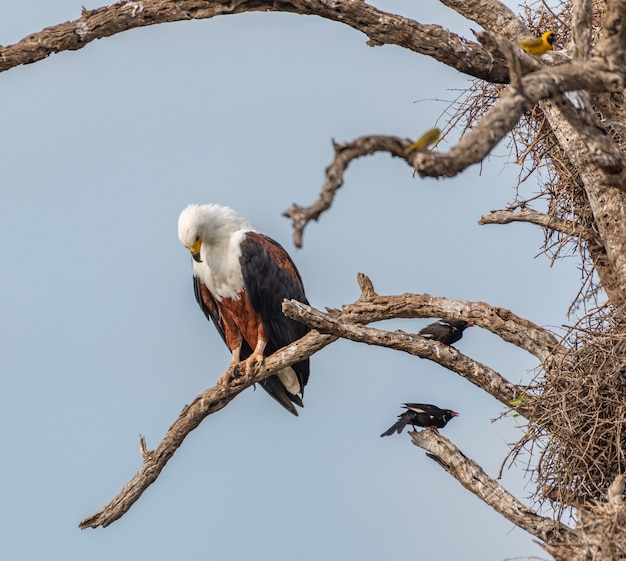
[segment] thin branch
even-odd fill
[[[522,503],[485,473],[478,464],[464,455],[456,446],[437,431],[427,430],[410,432],[413,443],[417,446],[427,451],[427,455],[455,478],[466,488],[508,520],[545,542],[552,545],[572,541],[578,538],[576,532],[563,524],[550,518],[543,517]]]
[[[81,521],[78,528],[94,528],[101,526],[106,527],[124,515],[158,477],[164,467],[189,434],[208,416],[223,408],[244,390],[286,367],[307,358],[327,345],[335,341],[337,337],[310,332],[306,336],[266,358],[263,364],[258,366],[251,372],[249,377],[241,377],[234,380],[226,394],[223,387],[217,385],[203,392],[189,405],[185,406],[177,419],[171,426],[157,448],[151,451],[147,449],[144,437],[140,437],[140,450],[143,461],[141,468],[113,500],[97,512]]]
[[[315,220],[332,205],[337,190],[343,185],[345,172],[352,161],[357,158],[379,152],[389,152],[392,156],[401,158],[408,162],[405,150],[412,142],[408,139],[402,139],[392,136],[371,135],[360,137],[353,141],[340,144],[333,142],[335,153],[334,161],[325,169],[325,180],[317,200],[310,207],[304,207],[294,204],[282,214],[292,220],[294,241],[295,247],[302,247],[302,240],[304,228],[311,220]]]
[[[583,233],[581,228],[574,222],[526,208],[515,211],[511,210],[496,210],[492,211],[487,215],[482,216],[478,222],[479,225],[496,224],[508,224],[514,222],[523,222],[536,225],[571,236],[579,237],[588,241],[594,241],[588,239],[588,232]]]
[[[80,49],[92,41],[140,27],[170,22],[197,19],[206,19],[218,16],[250,12],[282,12],[318,16],[350,26],[368,36],[370,46],[394,44],[431,57],[463,73],[497,83],[507,83],[508,76],[504,62],[496,59],[479,44],[471,42],[437,25],[419,23],[411,19],[382,11],[362,1],[342,0],[325,1],[313,0],[148,0],[138,1],[122,0],[111,5],[91,10],[83,10],[81,18],[50,27],[26,37],[14,45],[0,48],[0,72],[22,64],[37,62],[54,53]]]

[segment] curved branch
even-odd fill
[[[544,68],[528,74],[521,79],[521,90],[510,88],[503,93],[499,101],[460,142],[448,152],[420,152],[410,155],[409,159],[414,165],[416,170],[421,176],[448,177],[454,176],[468,167],[483,160],[503,137],[514,128],[522,114],[534,106],[538,101],[576,90],[585,90],[593,92],[614,92],[623,90],[624,77],[613,69],[607,70],[606,62],[601,59],[594,59],[584,63],[573,63],[555,67]],[[609,167],[612,174],[619,169],[623,170],[622,156],[615,162],[611,161]],[[626,191],[626,184],[615,185]]]
[[[522,503],[494,480],[486,474],[478,464],[464,455],[455,445],[436,431],[426,430],[410,432],[413,444],[427,451],[427,455],[455,478],[466,488],[508,520],[546,543],[552,545],[575,541],[578,533],[556,520],[540,516],[534,511]]]
[[[111,5],[91,10],[84,9],[79,19],[53,26],[32,34],[13,45],[0,48],[0,72],[22,64],[32,63],[43,59],[54,53],[80,49],[92,41],[136,28],[155,24],[194,19],[205,19],[217,16],[250,12],[282,12],[318,16],[345,24],[368,35],[370,46],[394,44],[431,57],[463,73],[497,83],[507,83],[508,76],[505,64],[498,60],[479,44],[470,42],[438,25],[421,24],[411,19],[382,11],[362,1],[340,0],[325,2],[318,0],[146,0],[138,1],[122,0]]]
[[[292,220],[294,244],[298,247],[302,247],[302,240],[304,228],[312,220],[317,220],[322,213],[330,208],[334,200],[336,192],[344,183],[344,174],[353,159],[379,152],[388,152],[394,157],[402,158],[408,162],[405,150],[411,144],[410,140],[391,136],[375,135],[361,136],[354,141],[341,144],[333,143],[335,154],[334,161],[325,169],[325,179],[320,194],[315,202],[310,207],[304,207],[294,204],[282,214]]]
[[[113,500],[97,512],[81,521],[79,525],[80,529],[101,527],[106,527],[124,515],[140,497],[143,493],[158,477],[164,467],[189,434],[193,430],[209,415],[218,411],[224,407],[245,389],[286,367],[307,358],[322,348],[336,340],[336,337],[310,332],[306,336],[266,358],[263,364],[256,367],[249,376],[235,379],[229,387],[229,394],[225,393],[224,388],[218,385],[204,391],[191,404],[184,407],[178,418],[171,426],[157,448],[151,451],[147,450],[143,436],[140,440],[140,449],[143,460],[141,468]]]

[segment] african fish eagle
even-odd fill
[[[191,253],[192,259],[194,291],[197,302],[207,318],[212,321],[232,354],[232,360],[226,373],[218,379],[218,383],[226,386],[237,372],[239,361],[246,360],[246,370],[279,349],[304,336],[310,329],[306,326],[284,316],[282,312],[282,301],[286,298],[308,304],[301,278],[294,263],[281,245],[258,231],[251,223],[228,207],[212,204],[199,205],[191,204],[181,212],[178,224],[179,239]],[[301,396],[309,377],[309,360],[305,359],[260,382],[261,386],[275,399],[294,415],[298,414],[293,404],[303,407]]]

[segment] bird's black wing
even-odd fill
[[[308,304],[301,278],[294,263],[280,244],[263,234],[248,232],[245,239],[241,244],[241,255],[240,259],[245,286],[252,305],[262,319],[267,332],[273,342],[280,348],[301,337],[310,330],[307,326],[285,317],[282,312],[282,299],[292,299]]]
[[[407,409],[416,413],[425,413],[429,414],[435,411],[439,411],[438,407],[429,404],[413,403],[407,403],[403,405]]]
[[[282,312],[282,303],[284,299],[293,299],[308,305],[301,278],[294,263],[281,245],[265,235],[249,231],[241,244],[240,263],[246,291],[252,306],[259,315],[270,340],[266,352],[271,353],[287,345],[300,338],[310,331],[309,327],[284,316]],[[302,392],[309,379],[309,359],[291,365],[298,378]],[[274,398],[284,405],[282,396],[277,396],[276,392],[286,395],[286,391],[276,377],[270,377],[263,386]],[[302,402],[299,397],[288,394],[290,400],[302,407]]]
[[[282,246],[270,238],[259,233],[249,232],[241,245],[241,268],[246,290],[252,306],[261,318],[265,329],[276,350],[300,338],[310,331],[310,328],[285,316],[282,312],[282,299],[293,299],[308,305],[301,278],[292,260]]]

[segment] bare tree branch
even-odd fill
[[[306,324],[321,332],[358,342],[395,349],[436,362],[460,375],[490,394],[508,407],[512,407],[512,402],[522,395],[523,390],[511,383],[494,370],[464,355],[452,347],[431,341],[421,336],[399,330],[391,332],[348,322],[341,314],[327,314],[294,300],[283,302],[283,311],[286,316]],[[521,400],[515,408],[523,415],[527,412],[527,404]]]
[[[50,27],[26,37],[14,45],[0,48],[0,72],[22,64],[32,63],[43,59],[54,53],[80,49],[92,41],[140,27],[175,21],[212,18],[216,16],[252,12],[283,12],[318,16],[345,24],[368,35],[370,46],[394,44],[431,57],[463,73],[497,83],[507,83],[508,77],[505,65],[496,60],[479,44],[470,42],[438,25],[421,24],[411,19],[382,11],[364,2],[347,0],[335,0],[328,2],[313,0],[148,0],[138,1],[122,0],[111,5],[91,10],[84,9],[79,19]]]
[[[522,503],[486,474],[478,464],[464,455],[455,445],[436,431],[426,429],[421,431],[413,431],[409,433],[415,445],[427,451],[427,455],[455,478],[466,488],[508,520],[545,542],[553,544],[558,544],[574,540],[577,536],[575,531],[555,520],[541,516]]]
[[[376,293],[369,278],[359,272],[358,280],[362,293],[357,303],[343,306],[340,319],[361,324],[395,318],[464,318],[497,335],[507,342],[511,343],[535,356],[542,362],[555,357],[562,357],[566,352],[555,337],[548,331],[506,309],[492,306],[483,302],[453,300],[441,297],[435,297],[428,294],[415,294],[407,293],[396,296],[383,296]]]
[[[124,515],[158,477],[164,467],[189,434],[209,415],[218,411],[224,407],[244,390],[286,367],[307,358],[322,348],[336,340],[336,337],[310,332],[306,336],[266,358],[263,364],[258,366],[251,372],[249,377],[241,377],[234,380],[226,394],[222,386],[217,385],[203,392],[190,404],[183,408],[177,420],[173,423],[156,449],[148,450],[144,438],[140,436],[140,450],[143,460],[141,468],[113,500],[97,512],[81,521],[79,525],[81,529],[100,526],[106,527]]]
[[[155,480],[189,433],[197,427],[207,416],[220,410],[245,389],[275,373],[286,366],[304,359],[336,340],[336,336],[311,332],[298,341],[266,358],[262,366],[255,369],[248,378],[239,378],[233,381],[226,395],[222,386],[215,386],[202,393],[190,405],[185,406],[156,449],[148,450],[144,438],[140,439],[140,450],[143,462],[139,470],[112,501],[97,512],[81,521],[80,528],[107,526],[125,514]],[[359,274],[361,294],[356,303],[345,306],[340,314],[341,321],[361,324],[396,317],[429,317],[449,314],[456,315],[472,308],[477,321],[493,330],[501,330],[500,336],[542,355],[550,348],[554,353],[559,345],[549,333],[507,311],[480,303],[468,303],[422,296],[406,295],[395,297],[382,297],[377,295],[369,278]],[[492,391],[506,404],[519,395],[518,389],[489,368],[473,361],[450,347],[445,347],[415,335],[391,334],[393,338],[404,342],[399,346],[406,345],[402,350],[420,349],[424,356],[458,372],[482,387],[492,387]],[[526,403],[522,402],[516,408],[523,414]],[[284,307],[288,311],[294,303],[286,300]],[[286,314],[300,320],[300,315]],[[382,332],[373,330],[379,338]],[[524,341],[530,341],[529,345],[523,346]],[[359,324],[354,327],[364,329]]]
[[[514,222],[523,222],[533,224],[548,229],[563,233],[567,235],[580,237],[587,240],[588,232],[582,232],[582,229],[574,222],[526,208],[515,210],[495,210],[483,216],[479,219],[478,224],[482,225],[493,224],[508,224]]]
[[[608,69],[603,65],[593,59],[585,64],[575,63],[542,69],[527,75],[521,80],[521,90],[510,89],[503,93],[499,101],[481,120],[474,129],[470,131],[448,153],[436,152],[417,152],[409,157],[419,174],[423,176],[451,177],[470,166],[483,160],[495,146],[517,123],[521,115],[535,105],[538,101],[576,90],[586,90],[596,92],[615,92],[623,90],[623,76],[619,73]],[[621,166],[621,162],[613,163],[611,169],[614,173]],[[626,191],[626,183],[621,184],[616,181],[614,185]]]
[[[524,347],[545,354],[548,346],[554,353],[559,344],[545,331],[507,311],[478,303],[473,304],[423,296],[405,295],[398,297],[382,297],[377,295],[369,278],[359,274],[360,298],[353,304],[344,306],[342,312],[334,312],[335,318],[292,301],[284,301],[285,314],[299,321],[306,317],[307,309],[323,317],[324,321],[344,326],[334,334],[326,335],[313,331],[298,341],[266,358],[262,366],[256,368],[247,378],[241,377],[233,381],[228,394],[218,385],[206,390],[189,405],[185,406],[156,449],[148,451],[144,438],[140,439],[140,450],[143,462],[139,470],[112,501],[97,512],[81,521],[80,528],[107,526],[125,514],[155,480],[189,433],[197,427],[207,416],[220,410],[245,389],[287,366],[310,356],[340,336],[402,350],[433,360],[461,374],[493,395],[507,405],[520,394],[519,389],[494,371],[451,348],[427,340],[421,337],[400,332],[390,333],[372,329],[368,332],[360,331],[360,338],[350,334],[365,329],[361,324],[393,317],[432,317],[449,313],[456,315],[472,308],[476,321],[495,330],[500,329],[507,340],[532,343]],[[522,401],[516,407],[524,415],[526,403]]]
[[[408,162],[405,150],[412,142],[408,139],[401,139],[397,137],[377,135],[368,135],[346,143],[338,144],[333,141],[335,156],[333,162],[326,168],[324,184],[317,200],[310,207],[304,207],[294,204],[282,214],[292,220],[294,244],[298,247],[302,247],[302,240],[304,228],[311,220],[315,220],[332,205],[337,190],[343,185],[345,172],[352,161],[357,158],[382,151],[389,152],[392,156],[401,158]]]
[[[518,69],[513,73],[515,81],[496,106],[454,147],[447,153],[415,152],[406,157],[402,150],[404,141],[396,137],[374,136],[362,137],[351,143],[335,144],[336,157],[326,171],[326,178],[319,197],[310,207],[302,207],[295,204],[283,214],[292,219],[295,245],[301,248],[304,228],[311,219],[317,220],[321,214],[331,206],[336,192],[343,183],[343,174],[353,159],[379,151],[387,151],[410,162],[422,176],[452,176],[474,163],[480,162],[517,123],[521,115],[541,99],[553,97],[563,115],[585,143],[587,153],[591,161],[606,173],[610,185],[626,190],[626,157],[600,124],[587,100],[587,92],[574,91],[580,89],[615,91],[621,87],[623,78],[614,72],[606,72],[603,66],[592,67],[570,64],[557,68],[546,68],[544,64],[493,33],[480,33],[479,37],[490,49],[503,53],[510,67]],[[581,82],[581,75],[587,73],[587,78]]]
[[[558,106],[564,118],[570,123],[586,146],[588,158],[605,173],[610,184],[622,188],[626,174],[626,158],[618,145],[614,142],[600,122],[591,105],[589,92],[581,90],[576,90],[553,96],[551,101],[546,100],[545,103],[553,103]],[[511,89],[515,89],[525,97],[526,93],[521,77],[533,71],[545,69],[545,64],[536,58],[526,53],[505,39],[494,33],[485,32],[477,35],[480,42],[490,49],[502,53],[505,57],[510,70],[511,78]]]

